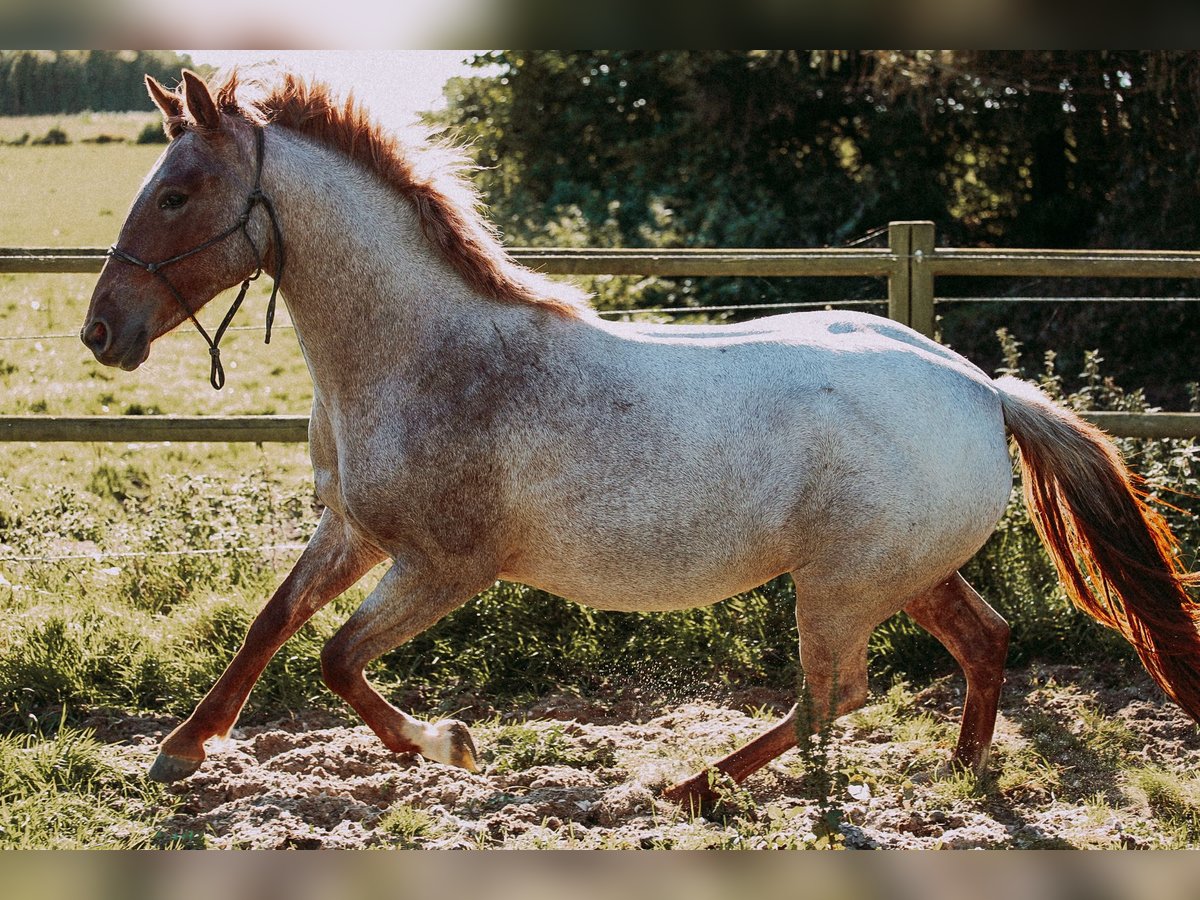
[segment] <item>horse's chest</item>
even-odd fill
[[[382,439],[337,446],[312,454],[318,497],[375,542],[393,552],[416,553],[431,557],[463,557],[489,553],[498,543],[501,478],[496,463],[489,455],[449,445],[436,449],[427,445],[405,446],[401,441]]]

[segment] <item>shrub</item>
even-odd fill
[[[168,143],[168,138],[164,129],[160,123],[152,122],[146,124],[135,139],[135,143],[140,144],[164,144]]]
[[[33,140],[31,144],[43,146],[56,146],[69,144],[70,140],[65,131],[55,125],[49,129],[43,136]]]

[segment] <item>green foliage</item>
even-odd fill
[[[501,582],[385,658],[377,677],[444,691],[450,688],[490,694],[535,696],[564,687],[591,691],[602,686],[634,686],[669,695],[702,689],[708,681],[739,682],[763,680],[786,685],[795,664],[795,631],[790,585],[780,580],[762,589],[708,608],[666,613],[619,613],[594,610],[521,585]]]
[[[54,127],[65,131],[74,142],[113,149],[115,145],[135,142],[139,132],[147,125],[155,125],[161,130],[162,114],[156,110],[89,112],[71,114],[48,113],[30,116],[0,116],[0,146],[31,148],[33,136],[45,133]],[[93,212],[87,208],[88,197],[76,197],[72,200],[78,208],[72,211],[77,215]],[[60,155],[53,158],[55,166],[61,165],[63,161]],[[111,168],[114,160],[110,157],[106,168]]]
[[[440,822],[432,815],[424,810],[406,803],[401,803],[390,808],[379,821],[377,828],[396,839],[396,846],[402,849],[417,849],[431,839],[440,835],[443,829]]]
[[[1125,770],[1126,783],[1131,793],[1141,798],[1152,814],[1160,823],[1177,832],[1180,844],[1194,847],[1200,836],[1200,778],[1192,774],[1182,775],[1157,765],[1147,764]]]
[[[813,827],[820,848],[835,848],[845,843],[841,833],[844,816],[840,793],[846,782],[838,768],[833,745],[833,711],[839,691],[835,680],[831,690],[831,697],[823,699],[829,713],[819,720],[816,716],[816,700],[802,671],[797,676],[797,706],[796,733],[798,754],[805,768],[805,793],[817,802],[816,818]]]

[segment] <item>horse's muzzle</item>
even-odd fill
[[[149,355],[149,343],[147,330],[143,328],[138,330],[129,341],[120,341],[107,321],[99,316],[86,323],[80,334],[81,340],[93,353],[96,359],[104,365],[118,367],[126,371],[132,371],[140,366]]]

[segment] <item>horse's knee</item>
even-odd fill
[[[1005,619],[988,605],[982,618],[983,631],[987,637],[994,652],[998,650],[1001,656],[1006,656],[1011,634],[1011,628]]]
[[[865,669],[858,678],[842,687],[836,712],[837,717],[861,708],[867,702],[869,695],[869,687]]]
[[[810,727],[819,730],[824,724],[861,707],[866,703],[869,695],[869,688],[866,669],[865,665],[849,667],[829,673],[810,670],[805,670],[805,689],[814,719]]]
[[[977,611],[977,626],[972,635],[963,642],[967,645],[956,655],[968,676],[973,672],[992,674],[997,670],[1002,671],[1006,663],[1011,630],[1007,622],[988,605]]]
[[[361,676],[361,669],[357,669],[348,658],[347,649],[336,634],[325,643],[320,655],[321,669],[324,682],[335,694],[344,697],[353,687]]]

